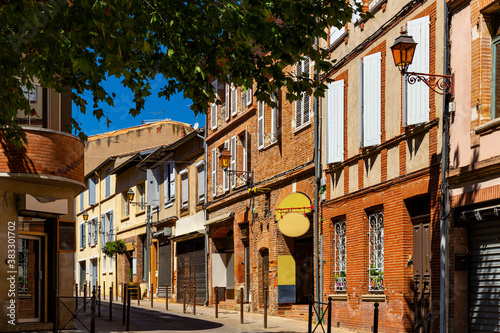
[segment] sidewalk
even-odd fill
[[[196,315],[194,315],[192,306],[188,307],[184,315],[183,310],[183,304],[169,303],[169,308],[167,312],[165,302],[154,300],[153,309],[149,299],[142,299],[139,307],[136,300],[131,300],[130,332],[163,332],[180,333],[201,331],[208,333],[216,332],[239,333],[273,332],[284,333],[306,333],[308,322],[304,321],[268,315],[266,330],[264,326],[264,318],[263,314],[244,312],[243,324],[240,324],[240,312],[219,308],[219,316],[215,319],[215,308],[196,305]],[[126,327],[122,323],[123,308],[121,301],[113,301],[113,320],[109,321],[109,299],[101,302],[101,317],[96,317],[96,332],[126,332]],[[90,307],[87,305],[87,312],[78,317],[90,329]],[[77,321],[76,329],[68,332],[86,332],[85,327]],[[344,333],[353,332],[344,329],[332,328],[333,333]],[[319,325],[315,332],[324,332]],[[313,323],[313,331],[315,326]]]

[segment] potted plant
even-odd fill
[[[126,250],[125,242],[122,240],[117,240],[115,241],[110,241],[106,243],[102,251],[104,254],[110,257],[114,257],[118,254],[123,254]]]

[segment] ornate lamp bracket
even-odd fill
[[[431,74],[411,72],[403,72],[403,75],[406,75],[407,81],[410,84],[414,84],[417,82],[423,82],[431,89],[435,92],[441,95],[452,94],[454,93],[454,74],[450,75],[445,75]]]

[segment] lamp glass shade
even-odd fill
[[[89,217],[89,214],[86,212],[82,214],[84,221],[87,221]]]
[[[399,68],[402,73],[406,72],[408,66],[412,63],[415,50],[417,44],[412,37],[407,35],[406,33],[402,33],[402,35],[397,38],[391,48],[395,64]]]
[[[127,192],[127,199],[130,201],[132,201],[134,197],[135,194],[133,190],[130,188]]]
[[[219,156],[220,162],[223,168],[228,168],[230,163],[231,155],[231,153],[227,150],[223,150],[221,153],[220,158]]]

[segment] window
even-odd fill
[[[107,256],[104,254],[102,254],[102,261],[101,259],[102,267],[102,271],[104,274],[107,270]]]
[[[97,245],[98,241],[98,222],[97,218],[93,218],[88,225],[88,234],[89,232],[88,238],[88,242],[89,246],[93,246]]]
[[[344,149],[344,80],[339,80],[328,84],[327,97],[327,112],[326,116],[327,126],[326,134],[327,138],[326,142],[327,146],[327,164],[343,161]]]
[[[130,203],[127,197],[127,195],[126,191],[122,193],[123,201],[123,217],[128,217],[130,213]]]
[[[91,177],[88,181],[89,205],[90,206],[94,205],[96,202],[96,183],[95,178]]]
[[[137,259],[138,258],[134,257],[132,259],[132,273],[133,275],[137,275]],[[144,264],[143,266],[145,266]]]
[[[299,128],[309,123],[310,121],[310,96],[303,92],[302,94],[302,98],[296,101],[295,128]],[[309,58],[307,58],[297,63],[296,68],[296,76],[299,77],[304,76],[310,79],[310,62]]]
[[[160,201],[159,195],[160,197],[160,171],[159,167],[152,169],[147,169],[147,204],[151,206],[154,209],[158,209]]]
[[[146,201],[145,194],[145,183],[141,183],[137,185],[138,199],[140,204],[138,205],[136,205],[136,213],[138,213],[144,210],[146,206],[146,204],[145,199]]]
[[[85,223],[81,223],[80,226],[80,249],[84,249],[86,246],[86,232]]]
[[[237,87],[233,84],[231,84],[231,115],[234,116],[237,114],[237,95],[238,91]]]
[[[230,163],[230,169],[233,170],[237,170],[236,164],[237,158],[237,145],[236,136],[231,137],[230,150],[231,154]],[[234,188],[236,187],[236,173],[233,172],[231,176],[231,187]]]
[[[218,81],[216,80],[212,82],[212,86],[214,87],[215,91],[215,98],[211,105],[210,110],[211,125],[211,129],[213,130],[217,128],[218,112],[218,107],[216,103],[218,99]]]
[[[224,192],[228,191],[229,189],[229,180],[230,182],[228,168],[223,168],[223,188]],[[223,147],[224,150],[229,150],[229,140],[226,140]]]
[[[182,208],[184,208],[188,207],[189,197],[189,192],[188,194],[189,189],[188,178],[188,169],[186,168],[179,173],[181,176],[181,188]]]
[[[84,192],[81,192],[80,195],[80,211],[83,211],[84,209]]]
[[[337,41],[345,32],[345,26],[344,26],[341,28],[340,29],[332,26],[333,27],[330,27],[330,43],[329,45],[331,46],[335,45]]]
[[[430,41],[429,24],[430,22],[429,15],[415,20],[409,21],[407,25],[409,33],[418,44],[415,50],[412,64],[408,68],[408,72],[430,73],[430,59],[429,61],[430,50],[429,45]],[[404,107],[406,111],[405,125],[412,125],[422,123],[429,121],[430,103],[429,87],[422,82],[416,82],[413,84],[407,84],[405,79],[407,98]]]
[[[383,212],[378,212],[369,215],[369,287],[369,291],[384,291],[384,217]]]
[[[196,164],[197,168],[198,178],[198,203],[203,203],[205,200],[205,166],[204,161],[201,161]]]
[[[381,140],[381,53],[379,52],[363,58],[360,68],[361,73],[360,78],[360,97],[360,120],[360,142],[362,147],[368,147],[380,144]]]
[[[253,99],[252,88],[250,87],[251,88],[247,88],[245,94],[246,98],[245,96],[246,102],[246,106],[250,106],[251,105],[253,101],[251,100]]]
[[[175,164],[171,161],[164,164],[164,204],[166,205],[168,204],[175,199]]]
[[[346,221],[340,221],[335,223],[334,222],[335,234],[335,291],[346,291],[347,276],[346,275]]]
[[[106,198],[110,196],[111,194],[111,182],[110,175],[109,173],[111,169],[107,169],[106,171],[105,182],[105,196]]]
[[[278,139],[279,123],[279,92],[275,92],[271,94],[271,101],[277,104],[276,106],[271,108],[271,143],[275,143]]]
[[[258,130],[258,148],[260,149],[264,148],[265,144],[264,142],[265,128],[265,103],[262,101],[258,101]]]
[[[37,85],[34,85],[34,89],[32,90],[27,90],[29,89],[25,86],[22,86],[23,93],[25,98],[31,103],[36,103],[37,99]]]
[[[212,152],[212,195],[214,198],[217,194],[217,153],[216,149],[213,149]]]

